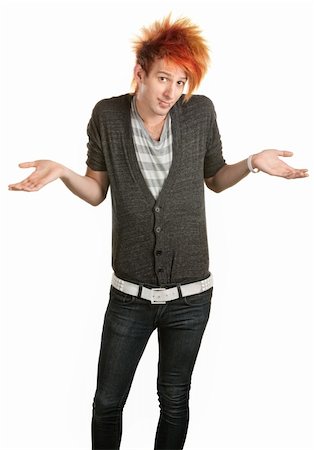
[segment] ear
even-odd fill
[[[134,80],[138,83],[142,81],[144,74],[145,73],[143,69],[140,64],[136,64],[134,68]]]

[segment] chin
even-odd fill
[[[161,113],[165,114],[170,110],[171,106],[172,105],[167,105],[169,106],[163,105],[165,106],[158,105],[157,108],[157,110]]]
[[[157,115],[161,116],[165,116],[168,113],[169,109],[170,108],[162,108],[158,107],[154,109],[154,113]]]

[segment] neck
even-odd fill
[[[149,114],[147,113],[149,112],[145,111],[145,108],[141,108],[141,103],[137,101],[136,96],[135,99],[135,103],[136,109],[138,114],[142,120],[145,128],[150,135],[153,140],[159,141],[165,121],[167,115],[163,116],[161,116],[153,114]]]
[[[136,109],[139,115],[147,127],[155,127],[163,124],[166,118],[167,118],[167,114],[163,116],[164,115],[158,115],[151,112],[146,106],[143,102],[141,102],[135,95],[135,101]]]

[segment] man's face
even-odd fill
[[[170,64],[158,58],[153,64],[148,75],[138,64],[135,69],[135,75],[138,88],[136,94],[137,101],[150,115],[165,116],[169,111],[171,107],[175,104],[182,94],[185,85],[187,81],[187,76],[184,70],[178,66]]]

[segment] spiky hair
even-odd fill
[[[194,90],[198,87],[206,72],[210,63],[209,50],[205,40],[201,35],[201,31],[199,27],[191,22],[189,18],[181,18],[171,23],[171,14],[160,21],[156,21],[149,27],[142,27],[141,34],[133,42],[133,47],[136,57],[136,61],[145,71],[148,75],[152,65],[156,59],[164,59],[168,62],[180,66],[187,73],[188,81],[188,90],[185,98],[186,102],[191,96]],[[133,78],[133,85],[136,89],[136,83]]]

